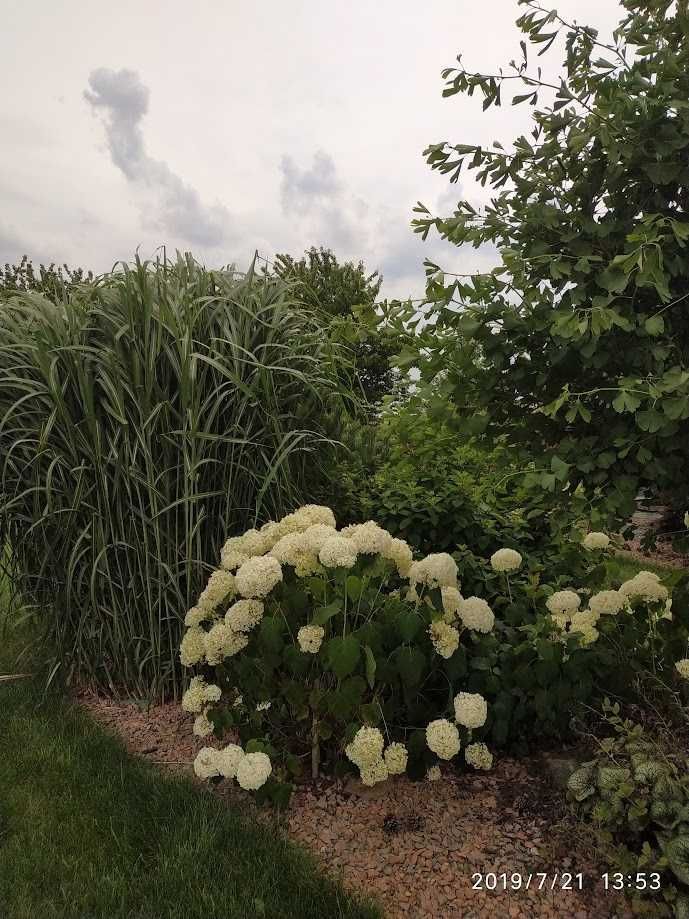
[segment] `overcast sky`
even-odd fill
[[[467,271],[489,262],[490,253],[461,252],[436,242],[422,243],[409,227],[415,201],[446,214],[460,195],[480,204],[487,196],[467,178],[459,189],[426,167],[421,150],[436,141],[490,144],[495,139],[509,141],[528,127],[528,107],[504,107],[482,114],[479,98],[443,98],[440,71],[462,53],[466,68],[490,71],[520,56],[517,0],[267,0],[143,0],[59,0],[0,0],[0,86],[0,263],[17,261],[25,251],[36,261],[58,261],[102,272],[136,251],[151,257],[159,245],[191,251],[208,265],[247,264],[256,249],[269,258],[276,252],[299,254],[310,245],[330,246],[339,257],[362,259],[385,275],[384,296],[418,296],[423,290],[423,257],[439,260],[448,270]],[[621,16],[618,0],[560,0],[560,13],[609,32]],[[552,70],[558,58],[551,53],[543,60]]]

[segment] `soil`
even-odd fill
[[[437,919],[533,919],[537,917],[567,917],[571,919],[624,919],[633,915],[622,898],[604,891],[600,876],[604,868],[574,840],[574,828],[568,817],[562,793],[554,787],[543,758],[503,759],[488,773],[458,774],[448,765],[440,781],[413,783],[404,776],[367,790],[357,781],[323,781],[298,787],[284,816],[253,807],[250,797],[233,783],[220,782],[213,791],[260,820],[279,821],[292,839],[309,849],[330,875],[340,880],[350,890],[372,896],[379,902],[387,919]],[[129,750],[161,766],[193,775],[191,761],[204,742],[192,735],[193,716],[186,715],[176,703],[147,707],[82,692],[77,698],[95,719],[121,736]],[[583,875],[583,890],[578,890],[577,874]],[[574,876],[569,890],[566,875]],[[521,880],[522,890],[512,890]]]

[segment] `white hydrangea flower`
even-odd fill
[[[269,554],[273,558],[277,559],[280,563],[289,565],[294,567],[299,564],[300,560],[305,556],[309,554],[302,532],[298,531],[288,533],[280,538],[274,545]]]
[[[570,616],[564,613],[558,613],[554,614],[551,614],[551,619],[552,618],[556,626],[561,630],[566,630],[570,622]]]
[[[187,611],[184,621],[185,626],[190,627],[200,626],[202,622],[206,621],[212,617],[212,612],[199,606],[195,606]]]
[[[180,660],[182,665],[186,667],[194,666],[202,661],[205,656],[205,631],[199,627],[192,627],[187,630],[182,639],[180,646]]]
[[[360,775],[362,783],[367,786],[372,786],[387,779],[389,772],[385,761],[381,759],[368,766],[360,769]]]
[[[515,550],[508,548],[502,548],[493,553],[490,559],[490,563],[493,569],[498,572],[508,572],[516,570],[522,565],[522,557],[520,553]]]
[[[473,596],[461,601],[459,605],[459,616],[463,624],[471,630],[483,633],[488,633],[494,628],[495,618],[493,611],[484,599]]]
[[[643,570],[637,573],[634,577],[623,583],[619,589],[619,593],[627,600],[641,599],[650,602],[665,601],[668,597],[668,589],[661,583],[658,575],[652,572]]]
[[[440,780],[442,778],[442,774],[439,766],[435,765],[436,766],[429,767],[426,773],[426,777],[427,781],[432,782]]]
[[[586,645],[594,643],[599,638],[599,632],[594,626],[585,626],[573,630],[581,636],[580,638],[581,644]]]
[[[221,750],[216,751],[215,765],[218,770],[219,774],[226,778],[233,779],[236,777],[237,769],[245,754],[241,747],[235,744],[231,743]]]
[[[220,775],[218,768],[217,761],[217,749],[210,747],[204,747],[198,753],[194,761],[193,766],[196,775],[202,779],[206,779]]]
[[[324,627],[317,625],[306,625],[299,629],[297,635],[297,640],[302,652],[314,654],[318,653],[321,646],[325,633]]]
[[[434,648],[439,655],[445,659],[449,659],[455,652],[459,645],[459,634],[458,630],[442,620],[438,620],[431,623],[429,627],[429,634]]]
[[[236,779],[241,788],[245,790],[256,790],[264,785],[268,779],[272,771],[272,767],[270,759],[267,754],[260,752],[254,752],[252,753],[245,753],[238,763],[236,773]]]
[[[325,506],[313,505],[306,505],[287,515],[280,522],[280,527],[284,533],[295,532],[302,532],[312,526],[318,524],[322,524],[336,528],[336,522],[335,517],[331,509]]]
[[[193,733],[197,736],[202,737],[206,737],[214,731],[214,727],[211,721],[208,719],[206,710],[198,715],[195,719],[193,727]]]
[[[493,763],[493,757],[487,746],[483,743],[472,743],[465,748],[465,759],[466,763],[476,769],[485,770],[491,770]]]
[[[205,635],[205,653],[208,664],[212,666],[220,664],[225,658],[233,656],[246,647],[248,643],[248,638],[245,634],[235,631],[222,620],[211,628]]]
[[[324,524],[314,524],[306,529],[302,535],[304,547],[311,556],[317,556],[326,540],[338,535],[337,531],[334,527]]]
[[[241,550],[250,557],[255,556],[261,556],[270,548],[268,534],[269,533],[253,528],[248,530],[240,537],[241,543]]]
[[[414,585],[420,583],[432,588],[457,587],[457,565],[453,558],[447,553],[433,553],[418,561],[412,563],[409,573],[409,582]]]
[[[391,534],[373,521],[370,520],[362,524],[355,524],[342,528],[340,536],[352,540],[356,546],[359,554],[371,554],[384,555],[389,548],[392,540]]]
[[[402,774],[406,771],[408,758],[408,752],[406,747],[403,743],[397,742],[392,742],[385,750],[383,756],[384,761],[387,771],[390,775]]]
[[[222,569],[218,569],[212,573],[206,587],[200,596],[197,605],[210,612],[214,610],[225,600],[234,596],[236,592],[234,576],[229,572]]]
[[[689,679],[689,659],[685,658],[680,660],[675,663],[675,668],[680,676],[684,679]]]
[[[244,550],[243,545],[242,537],[231,537],[225,543],[221,551],[221,561],[220,559],[221,568],[229,572],[234,570],[239,567],[251,556]]]
[[[322,570],[317,556],[315,555],[306,554],[300,557],[298,563],[294,568],[295,576],[299,578],[305,578],[317,573]]]
[[[553,593],[546,601],[546,606],[552,615],[567,614],[571,616],[579,607],[580,603],[580,598],[578,594],[571,590],[562,590]]]
[[[389,542],[383,549],[381,553],[384,558],[392,560],[396,565],[398,573],[401,577],[407,577],[411,568],[413,560],[413,553],[411,548],[406,541],[396,538],[391,538]]]
[[[373,767],[377,763],[382,760],[384,744],[384,738],[379,729],[365,726],[358,730],[351,744],[346,746],[345,753],[348,759],[362,770]]]
[[[225,617],[225,622],[234,632],[249,632],[260,622],[264,614],[264,605],[260,600],[252,599],[243,599],[234,603],[227,611]]]
[[[208,702],[213,702],[218,701],[221,697],[221,690],[219,686],[212,684],[207,684],[205,680],[202,676],[194,676],[190,682],[189,686],[182,698],[182,707],[185,712],[197,714],[200,713]]]
[[[588,550],[598,550],[608,548],[610,541],[608,535],[602,532],[589,532],[584,538],[582,542],[583,547]]]
[[[486,721],[488,708],[486,699],[480,694],[474,693],[459,692],[454,698],[455,720],[460,724],[468,729],[472,730],[483,726]]]
[[[577,611],[572,615],[570,629],[573,631],[579,631],[584,632],[596,625],[601,615],[590,609],[585,610]]]
[[[259,532],[264,541],[265,548],[265,552],[269,552],[275,544],[281,537],[284,533],[281,531],[280,524],[274,521],[269,521],[261,527]]]
[[[616,590],[603,590],[591,596],[589,602],[589,606],[591,610],[599,615],[615,615],[623,609],[625,601],[623,596]]]
[[[330,538],[325,541],[318,555],[319,561],[326,567],[330,568],[334,567],[351,568],[356,563],[357,555],[357,545],[351,540],[341,536],[336,536]]]
[[[454,622],[458,616],[460,604],[463,599],[457,587],[447,586],[441,588],[441,594],[444,613],[444,620],[449,623]]]
[[[241,566],[235,575],[235,585],[239,593],[246,598],[265,598],[270,592],[283,578],[282,568],[278,560],[271,556],[258,556],[250,559]]]
[[[431,751],[444,760],[448,760],[452,758],[459,752],[460,746],[459,732],[456,726],[446,719],[438,719],[430,722],[426,729],[426,739],[427,745]]]

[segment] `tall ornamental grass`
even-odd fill
[[[23,602],[38,609],[56,654],[55,669],[70,679],[76,674],[112,691],[151,696],[177,695],[180,688],[178,652],[183,617],[207,577],[207,563],[216,563],[226,534],[283,514],[301,501],[333,443],[330,420],[341,415],[348,358],[325,340],[311,314],[296,303],[289,283],[256,272],[208,271],[188,256],[174,262],[136,262],[70,292],[68,300],[52,302],[37,294],[24,294],[0,304],[0,532],[10,579]]]

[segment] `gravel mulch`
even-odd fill
[[[604,868],[574,844],[562,797],[547,778],[542,759],[500,759],[490,773],[456,774],[448,767],[441,781],[414,783],[403,777],[366,790],[356,781],[324,781],[297,788],[287,813],[278,819],[291,838],[308,848],[331,875],[340,879],[347,888],[374,896],[389,919],[437,919],[533,919],[537,917],[567,917],[571,919],[624,919],[633,915],[617,895],[605,893],[599,876]],[[121,736],[129,750],[167,768],[190,771],[196,750],[205,743],[192,735],[193,717],[185,714],[176,703],[148,708],[83,692],[77,698],[95,719]],[[226,782],[216,786],[216,792],[229,800],[251,806],[248,796],[235,785]],[[583,875],[583,890],[563,888],[563,873]],[[269,811],[254,809],[257,819],[275,819]],[[513,890],[518,874],[524,889],[531,874],[530,889]],[[494,873],[497,889],[490,890]]]

